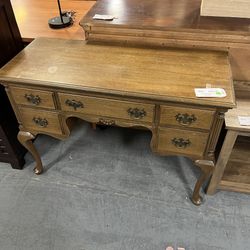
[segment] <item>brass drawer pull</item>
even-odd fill
[[[34,96],[33,94],[25,94],[25,96],[24,96],[27,100],[29,102],[35,105],[39,105],[41,101],[41,99],[38,95]]]
[[[185,126],[186,126],[190,125],[196,121],[197,119],[194,114],[190,115],[186,113],[184,114],[182,114],[178,113],[175,117],[176,117],[176,121],[180,122],[178,123]]]
[[[45,128],[48,126],[48,122],[45,118],[43,119],[39,117],[38,118],[34,117],[33,120],[34,123],[39,126]]]
[[[74,108],[75,111],[77,108],[84,108],[84,106],[82,102],[74,100],[67,99],[65,102],[65,104],[69,106]]]
[[[111,125],[115,125],[115,121],[113,120],[108,120],[101,118],[99,120],[99,124],[111,126]]]
[[[173,138],[172,140],[172,144],[174,144],[174,146],[181,149],[185,149],[187,147],[191,145],[191,141],[189,139],[177,138]]]
[[[137,119],[141,119],[146,116],[146,111],[143,109],[133,108],[129,108],[127,111],[131,118]]]

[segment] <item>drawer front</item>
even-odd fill
[[[112,100],[103,98],[99,98],[84,96],[65,94],[59,94],[59,98],[62,110],[67,111],[71,111],[83,113],[92,115],[118,118],[123,119],[139,121],[152,123],[154,114],[154,105],[131,102]]]
[[[28,129],[31,129],[40,132],[45,132],[57,134],[62,134],[61,126],[59,120],[58,113],[55,112],[45,111],[38,110],[29,108],[19,108],[19,112],[21,117],[21,123],[22,121],[24,127]]]
[[[171,152],[180,154],[189,155],[201,156],[203,155],[206,148],[209,133],[207,133],[192,131],[177,129],[169,129],[161,128],[159,129],[158,140],[158,150],[160,151],[167,152]]]
[[[211,126],[213,119],[215,111],[195,109],[182,107],[166,106],[162,105],[164,106],[161,106],[160,125],[170,125],[184,127],[196,128],[205,129],[209,129]]]
[[[55,109],[55,107],[53,97],[53,92],[48,91],[44,91],[33,89],[24,88],[10,87],[10,90],[13,98],[16,103],[19,104],[33,106],[44,108]]]

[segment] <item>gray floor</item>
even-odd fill
[[[152,154],[149,147],[151,133],[118,128],[109,128],[105,130],[92,130],[89,125],[79,124],[67,141],[61,141],[45,136],[39,136],[35,143],[40,152],[46,170],[43,175],[35,176],[32,172],[34,162],[30,155],[26,155],[26,164],[24,170],[12,170],[8,164],[0,163],[0,250],[48,250],[165,250],[168,245],[185,247],[186,250],[195,249],[199,250],[222,249],[228,250],[232,249],[243,250],[250,249],[250,196],[242,194],[226,192],[220,192],[214,196],[208,196],[204,205],[200,207],[195,207],[188,198],[199,173],[192,165],[188,159],[173,157],[162,157]]]

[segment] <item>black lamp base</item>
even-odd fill
[[[59,29],[67,27],[71,25],[72,23],[72,21],[71,17],[66,16],[62,16],[63,20],[63,23],[60,16],[57,17],[54,17],[48,20],[48,25],[49,23],[50,28],[55,29]]]

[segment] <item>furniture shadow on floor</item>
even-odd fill
[[[146,130],[115,127],[106,127],[106,129],[99,129],[93,130],[90,124],[83,121],[79,120],[72,131],[70,137],[65,141],[58,140],[45,135],[39,135],[35,142],[35,144],[42,156],[46,178],[51,178],[63,180],[67,176],[68,182],[81,184],[91,182],[100,187],[129,193],[138,194],[145,196],[151,195],[156,197],[169,196],[175,196],[178,190],[182,190],[184,196],[188,197],[192,192],[194,182],[199,176],[199,170],[194,167],[192,161],[187,158],[172,156],[160,156],[151,152],[150,143],[152,135],[150,131]],[[31,158],[27,153],[27,162],[26,166],[33,165]],[[184,199],[179,197],[178,200]]]

